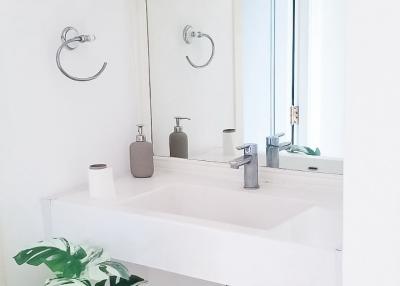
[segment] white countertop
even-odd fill
[[[245,191],[242,187],[243,181],[243,171],[230,169],[226,164],[200,162],[165,158],[157,158],[155,162],[156,170],[154,176],[148,179],[136,179],[129,175],[116,180],[117,198],[108,201],[91,199],[86,187],[51,198],[52,235],[62,235],[74,240],[86,240],[106,246],[112,256],[118,259],[223,284],[236,285],[241,286],[250,274],[255,282],[247,285],[286,285],[290,281],[296,281],[294,286],[337,285],[337,249],[341,249],[342,191],[342,176],[263,168],[259,170],[260,190]],[[137,199],[153,192],[163,190],[164,187],[184,193],[186,188],[216,191],[221,190],[226,197],[241,195],[244,191],[257,200],[272,199],[278,206],[269,205],[276,208],[279,213],[280,202],[285,202],[281,207],[287,207],[286,213],[293,212],[293,218],[282,220],[279,224],[262,228],[262,217],[248,225],[242,225],[219,220],[208,219],[207,215],[194,217],[132,207]],[[307,208],[296,213],[290,202],[302,202]],[[252,260],[252,263],[234,263],[235,255],[231,253],[234,248],[238,259]],[[293,280],[282,276],[290,270]],[[220,208],[225,208],[223,199]],[[271,275],[264,276],[269,270]],[[317,266],[319,273],[314,273]],[[292,266],[287,266],[289,260]]]

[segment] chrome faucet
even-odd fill
[[[279,143],[279,138],[284,136],[286,134],[282,133],[279,133],[279,134],[267,137],[266,140],[266,145],[267,167],[274,168],[279,168],[279,152],[283,150],[287,150],[293,145],[289,142],[283,143]]]
[[[244,189],[259,189],[258,178],[258,155],[257,144],[245,144],[245,145],[237,147],[237,150],[244,150],[244,155],[230,162],[229,163],[231,168],[238,169],[242,166],[244,166]]]

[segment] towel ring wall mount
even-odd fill
[[[215,53],[215,45],[214,41],[210,35],[200,32],[196,32],[191,25],[186,25],[183,31],[183,38],[186,44],[190,45],[191,44],[192,44],[194,39],[197,38],[206,38],[211,42],[212,48],[211,55],[209,59],[206,63],[202,65],[195,65],[187,55],[186,57],[187,60],[191,66],[198,69],[201,68],[207,67],[212,61],[214,57]]]
[[[96,39],[94,35],[83,35],[79,34],[78,30],[72,27],[66,27],[62,32],[61,38],[62,44],[57,51],[56,58],[57,66],[62,73],[67,77],[71,79],[71,80],[84,82],[85,81],[89,81],[93,80],[97,78],[103,73],[107,66],[107,62],[104,62],[101,68],[95,75],[88,77],[84,78],[76,77],[71,75],[62,67],[60,57],[61,53],[64,48],[72,51],[78,47],[80,43],[90,42]]]

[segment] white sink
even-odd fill
[[[340,286],[341,252],[335,250],[341,248],[341,214],[342,176],[261,168],[259,178],[260,190],[246,191],[242,189],[243,171],[232,170],[226,165],[159,158],[156,162],[156,172],[153,178],[144,180],[135,179],[130,176],[116,180],[117,198],[112,201],[100,201],[91,199],[87,192],[73,192],[51,199],[49,206],[51,237],[67,237],[72,240],[103,246],[112,257],[119,260],[213,282],[223,285],[240,286],[244,285],[259,286],[271,285],[276,286]]]
[[[228,191],[216,188],[189,187],[181,185],[171,185],[139,196],[124,205],[131,210],[139,210],[157,213],[169,214],[235,225],[239,226],[266,230],[275,227],[309,209],[314,205],[300,200],[278,198],[266,195],[260,191]]]

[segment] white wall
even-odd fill
[[[86,168],[90,163],[105,162],[113,166],[116,176],[129,172],[128,145],[135,137],[137,121],[142,120],[137,95],[146,92],[146,82],[139,79],[139,75],[144,73],[138,61],[144,58],[143,51],[135,51],[136,43],[144,40],[142,27],[137,31],[136,20],[143,18],[143,0],[36,0],[2,0],[0,14],[0,34],[2,38],[0,57],[0,132],[1,216],[4,223],[1,235],[5,245],[4,254],[8,286],[25,285],[42,285],[43,277],[37,277],[37,268],[15,266],[11,258],[18,250],[43,238],[43,223],[40,208],[40,198],[56,192],[63,191],[86,182]],[[63,28],[71,24],[84,33],[95,33],[98,41],[83,45],[73,52],[66,51],[63,55],[64,66],[74,74],[84,76],[97,71],[104,59],[110,62],[107,70],[98,80],[88,83],[76,83],[63,76],[58,70],[55,63],[55,54],[60,42],[60,34]]]
[[[3,243],[2,239],[3,229],[1,220],[1,216],[0,218],[0,285],[5,285],[5,274],[4,254]],[[1,205],[0,205],[1,208],[3,206]]]
[[[399,131],[400,75],[399,71],[400,61],[399,14],[400,2],[392,0],[373,1],[368,0],[345,1],[347,17],[346,24],[347,39],[346,72],[346,114],[344,205],[344,286],[374,286],[378,285],[393,286],[400,285],[400,195],[399,172],[400,153],[398,151],[400,135]]]

